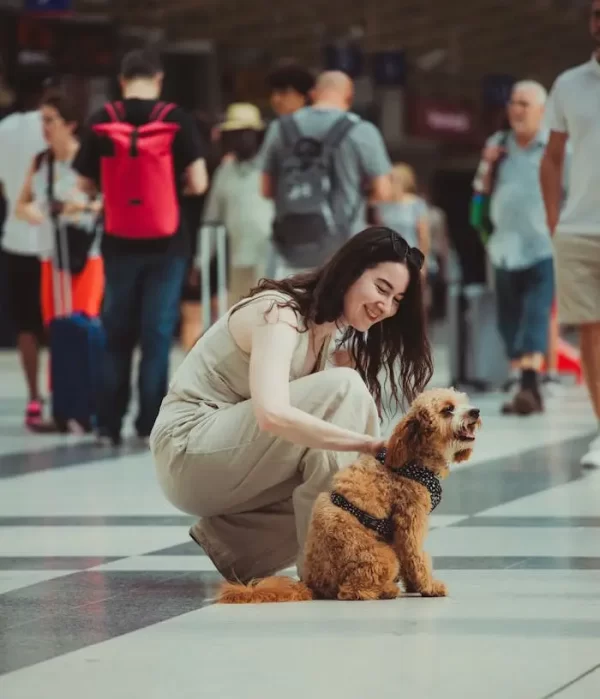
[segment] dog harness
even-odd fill
[[[432,506],[431,513],[439,504],[442,497],[442,489],[438,477],[430,470],[421,465],[417,460],[412,460],[400,467],[390,469],[394,475],[412,480],[426,487],[430,494]],[[373,517],[348,501],[344,496],[334,491],[331,495],[331,503],[352,514],[363,526],[374,531],[384,540],[390,542],[393,538],[394,528],[391,514],[386,518],[380,519]],[[386,449],[377,454],[376,458],[383,466],[386,456]]]

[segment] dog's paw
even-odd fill
[[[380,594],[379,599],[386,600],[395,599],[400,596],[401,592],[397,584],[393,583],[388,584],[390,585],[385,586],[382,590]]]
[[[448,593],[446,585],[440,581],[434,580],[428,588],[421,591],[422,596],[427,597],[446,597]]]

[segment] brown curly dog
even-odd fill
[[[331,492],[321,494],[315,502],[305,548],[302,583],[280,575],[246,584],[224,583],[216,602],[229,604],[295,601],[317,599],[362,600],[391,599],[400,595],[398,581],[402,580],[406,592],[432,597],[447,595],[445,584],[433,578],[430,559],[423,549],[430,513],[441,499],[440,479],[448,474],[448,464],[466,461],[471,455],[476,432],[480,425],[480,411],[469,404],[467,396],[450,389],[432,389],[421,394],[413,403],[409,411],[396,427],[380,459],[363,455],[352,465],[338,472],[333,480]]]

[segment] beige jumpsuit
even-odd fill
[[[180,510],[202,518],[192,532],[224,577],[242,581],[271,574],[291,565],[302,550],[314,501],[320,492],[328,489],[333,474],[356,457],[355,453],[328,452],[296,445],[259,429],[250,398],[249,383],[249,355],[240,349],[231,335],[226,313],[195,345],[175,374],[151,435],[151,448],[155,459],[159,482],[169,501]],[[312,375],[302,375],[308,351],[309,332],[299,332],[290,372],[290,401],[293,406],[335,425],[375,437],[379,437],[379,420],[375,404],[357,371],[345,368],[324,369],[328,354],[325,346]],[[286,296],[269,292],[262,295],[287,300]]]

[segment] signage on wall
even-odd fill
[[[70,12],[73,8],[73,0],[24,0],[24,10],[28,12],[43,13],[59,13]]]
[[[52,17],[22,15],[18,21],[18,47],[22,61],[38,56],[46,56],[59,74],[88,75],[110,75],[115,71],[114,60],[116,53],[116,37],[114,27],[109,23],[82,23],[53,21]]]
[[[414,136],[443,142],[471,144],[478,139],[479,123],[476,112],[472,107],[455,102],[418,97],[413,97],[409,102],[410,130]]]

